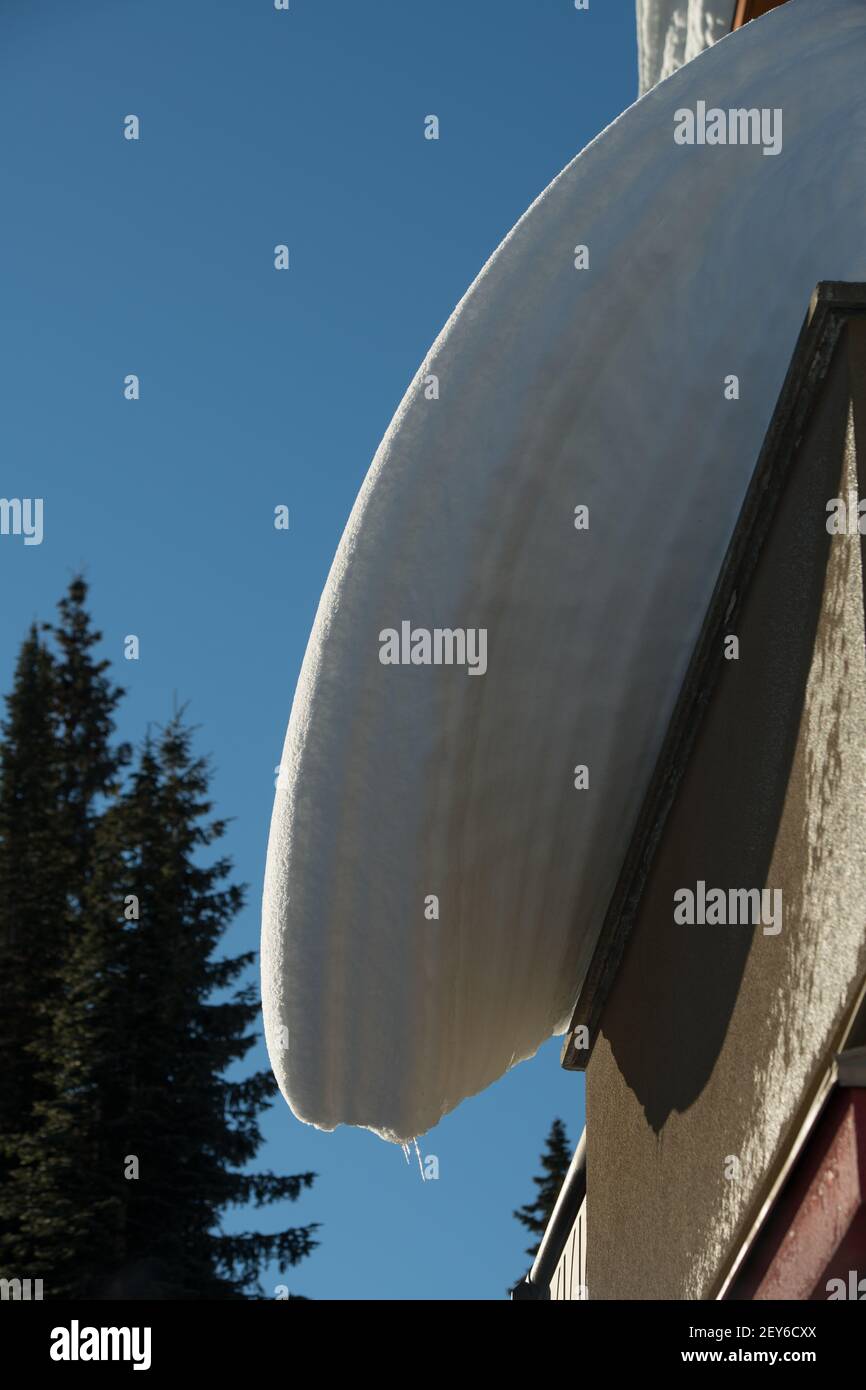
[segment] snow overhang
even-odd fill
[[[406,1143],[569,1026],[799,326],[799,306],[821,275],[866,279],[865,7],[857,0],[792,4],[715,46],[632,106],[568,166],[520,220],[479,276],[422,363],[372,464],[343,536],[316,618],[290,718],[272,822],[263,908],[262,967],[265,1031],[271,1062],[284,1095],[297,1116],[326,1130],[347,1122]],[[708,107],[782,110],[785,140],[779,150],[675,142],[678,110]],[[725,393],[729,376],[743,384],[735,400]]]

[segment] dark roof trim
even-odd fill
[[[631,933],[653,859],[723,661],[723,636],[735,628],[740,603],[748,588],[779,501],[847,319],[866,315],[866,283],[822,282],[816,287],[715,588],[622,868],[562,1050],[561,1065],[568,1070],[585,1070],[598,1033],[603,1009]],[[588,1046],[579,1048],[579,1028],[587,1029]]]

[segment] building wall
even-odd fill
[[[862,321],[845,332],[737,622],[740,660],[725,662],[663,834],[628,946],[603,1014],[601,1031],[587,1070],[588,1199],[592,1236],[586,1259],[589,1298],[705,1298],[714,1296],[720,1271],[745,1232],[772,1164],[802,1119],[804,1099],[836,1044],[836,1035],[866,973],[864,910],[866,896],[866,659],[864,653],[862,538],[826,534],[826,500],[856,487],[856,448],[866,458],[866,329]],[[710,887],[769,887],[783,890],[783,930],[776,937],[747,926],[675,925],[674,890],[694,886],[700,878]]]

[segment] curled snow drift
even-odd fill
[[[730,32],[736,7],[736,0],[637,0],[637,21],[639,89],[641,95]]]
[[[813,288],[820,278],[866,278],[866,5],[860,0],[796,0],[705,53],[629,110],[567,167],[518,223],[459,305],[410,387],[374,461],[349,520],[322,597],[291,714],[273,816],[265,886],[262,955],[265,1034],[278,1084],[296,1115],[325,1129],[349,1122],[401,1142],[419,1134],[567,1026],[699,626]],[[759,147],[674,144],[674,112],[702,100],[710,106],[783,108],[784,149],[770,158]],[[411,627],[487,630],[487,673],[472,675],[466,665],[381,665],[381,631]],[[575,245],[589,246],[590,269],[575,270]],[[739,376],[740,399],[725,399],[725,377]],[[589,530],[575,529],[574,509],[589,506]],[[575,790],[575,766],[588,765],[589,788]],[[427,399],[427,374],[439,377],[439,399]]]

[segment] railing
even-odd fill
[[[586,1199],[584,1198],[550,1283],[550,1299],[554,1301],[587,1301],[589,1297],[586,1280],[586,1255],[587,1251],[586,1234]]]
[[[513,1300],[546,1300],[556,1298],[578,1298],[578,1294],[569,1292],[561,1294],[553,1293],[561,1262],[577,1236],[577,1269],[582,1271],[581,1279],[572,1281],[569,1275],[568,1288],[585,1282],[586,1244],[585,1202],[587,1189],[586,1174],[586,1131],[584,1130],[574,1154],[530,1272],[510,1293]],[[563,1288],[567,1284],[563,1276]]]

